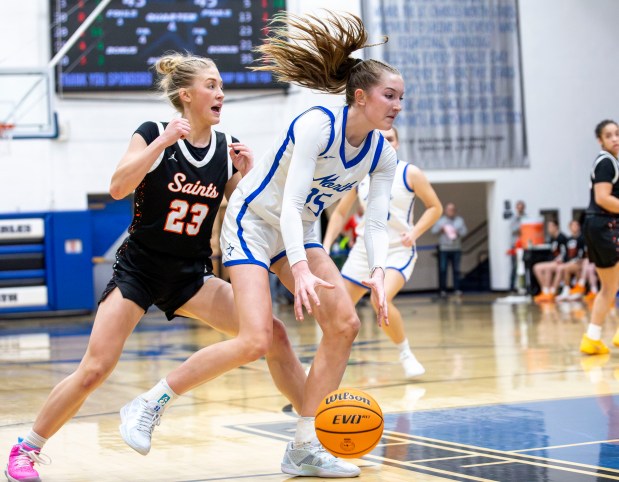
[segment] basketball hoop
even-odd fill
[[[16,124],[8,123],[0,123],[0,155],[8,155],[10,152],[11,142],[13,138],[13,132]]]

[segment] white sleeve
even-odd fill
[[[280,223],[280,228],[290,267],[307,258],[304,246],[304,233],[302,219],[302,213],[312,182],[318,156],[326,147],[331,133],[331,122],[327,114],[318,109],[313,109],[303,115],[296,122],[294,127],[295,141],[283,195]]]
[[[377,167],[371,175],[367,209],[365,216],[366,222],[364,237],[368,258],[368,264],[371,270],[379,267],[384,270],[388,249],[389,241],[387,229],[387,224],[391,191],[397,163],[397,156],[392,146],[385,141]]]

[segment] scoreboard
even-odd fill
[[[57,65],[56,84],[58,91],[71,92],[147,91],[154,89],[157,77],[153,64],[168,51],[187,52],[213,59],[218,67],[226,89],[283,88],[287,86],[274,81],[270,72],[253,72],[247,68],[255,63],[256,55],[251,51],[265,39],[267,21],[277,12],[286,8],[285,0],[113,0],[77,40]],[[52,58],[96,7],[100,0],[51,0],[50,7]]]

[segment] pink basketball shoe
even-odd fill
[[[41,482],[38,472],[34,468],[34,462],[45,465],[50,463],[49,457],[43,455],[38,451],[20,443],[12,447],[5,473],[9,481],[14,482]]]

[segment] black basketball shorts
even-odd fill
[[[100,298],[99,303],[103,301],[114,288],[118,287],[123,297],[136,303],[146,312],[151,305],[155,305],[164,312],[168,320],[174,319],[175,311],[182,306],[194,296],[203,285],[205,279],[212,276],[212,266],[209,261],[179,258],[151,251],[127,238],[117,251],[113,275]]]
[[[588,258],[597,268],[609,268],[614,266],[619,260],[619,219],[614,217],[602,215],[587,215],[585,219],[583,230],[584,237],[588,252]]]

